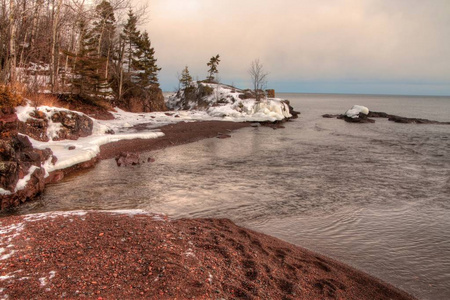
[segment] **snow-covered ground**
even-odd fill
[[[44,163],[40,167],[45,169],[46,177],[53,171],[64,169],[90,160],[99,154],[101,145],[122,140],[137,139],[151,139],[160,137],[164,135],[158,128],[165,125],[181,122],[208,121],[207,120],[241,122],[272,122],[291,117],[288,105],[280,99],[266,99],[258,102],[254,99],[239,100],[239,93],[235,93],[230,89],[224,88],[220,85],[215,88],[215,93],[220,93],[221,97],[225,97],[232,100],[220,105],[211,105],[207,110],[199,111],[195,110],[183,111],[140,113],[129,113],[116,107],[113,120],[99,120],[93,119],[93,130],[92,135],[74,140],[62,140],[56,141],[57,134],[61,128],[61,123],[53,122],[51,117],[55,113],[68,110],[60,108],[45,106],[36,108],[47,116],[48,122],[47,135],[50,142],[42,142],[29,137],[34,148],[41,149],[50,148],[58,160],[54,165],[51,157]],[[23,122],[33,117],[34,107],[28,104],[16,108],[18,119]],[[29,174],[19,181],[14,192],[25,188],[27,181],[34,170],[39,167],[35,167],[29,170]],[[8,195],[12,192],[0,188],[0,195]],[[71,114],[83,114],[71,110]],[[214,99],[210,98],[212,104]]]

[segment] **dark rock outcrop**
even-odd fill
[[[343,119],[347,122],[354,123],[375,123],[375,120],[368,118],[368,115],[367,115],[363,113],[359,113],[357,118],[348,117],[347,115],[343,115]]]
[[[270,98],[275,98],[275,90],[273,89],[267,89],[266,92],[267,97]]]
[[[55,123],[61,123],[61,129],[56,133],[56,137],[53,137],[53,140],[61,140],[65,139],[76,140],[80,137],[85,137],[92,134],[93,127],[93,123],[92,119],[85,115],[76,113],[70,111],[58,110],[53,113],[50,120]],[[47,134],[47,130],[49,125],[49,121],[46,114],[41,111],[37,110],[30,115],[26,122],[19,122],[18,128],[20,133],[27,135],[34,139],[39,141],[48,142],[50,139]]]
[[[47,136],[48,120],[45,115],[38,111],[34,111],[36,112],[31,115],[32,116],[25,121],[27,122],[19,122],[19,126],[18,129],[20,133],[27,135],[36,140],[44,142],[49,142],[49,137]]]
[[[294,110],[294,108],[290,105],[290,101],[288,100],[284,100],[281,102],[287,104],[289,108],[289,112],[292,116],[291,119],[297,119],[300,114],[302,113],[299,112]]]
[[[58,137],[52,139],[55,140],[64,140],[62,139],[76,140],[80,137],[84,137],[88,136],[92,134],[93,126],[93,120],[85,115],[82,115],[68,111],[60,111],[54,113],[51,118],[53,122],[57,123],[61,123],[61,128],[58,133]]]
[[[450,125],[450,122],[442,122],[425,119],[419,118],[410,118],[404,117],[388,114],[384,112],[369,112],[369,116],[375,118],[388,118],[389,121],[392,121],[397,123],[410,124],[433,124]]]
[[[156,87],[143,91],[135,92],[136,95],[126,100],[126,104],[121,104],[118,106],[125,110],[136,113],[145,112],[164,111],[168,110],[165,104],[165,100],[161,89]]]
[[[348,122],[355,123],[373,123],[376,121],[369,118],[386,118],[390,121],[397,123],[410,124],[427,124],[446,125],[450,125],[450,122],[443,122],[430,120],[426,119],[416,118],[410,118],[393,115],[383,112],[376,112],[370,111],[367,115],[360,113],[358,118],[350,118],[343,114],[325,114],[321,116],[324,118],[332,118],[343,119]]]
[[[51,149],[39,150],[33,148],[31,143],[27,137],[19,134],[15,131],[2,131],[2,138],[0,141],[0,186],[7,194],[0,194],[0,210],[16,206],[23,202],[34,197],[38,194],[43,191],[45,184],[45,171],[40,165],[48,159],[52,154]],[[24,187],[16,191],[17,183],[26,176],[29,176],[29,179]]]
[[[125,166],[125,167],[130,166],[139,165],[140,163],[140,155],[137,153],[125,152],[121,152],[120,154],[115,157],[116,162],[118,167]]]

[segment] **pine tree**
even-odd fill
[[[133,58],[132,65],[134,70],[138,71],[138,79],[137,84],[142,88],[148,88],[151,86],[159,87],[158,76],[157,78],[158,73],[161,69],[156,64],[155,51],[153,47],[151,47],[151,43],[147,32],[145,31],[140,37],[137,45],[136,58]]]
[[[95,11],[93,25],[91,32],[92,45],[96,48],[95,52],[97,57],[99,69],[97,69],[98,79],[97,85],[95,90],[97,95],[103,97],[111,96],[111,82],[109,79],[109,74],[110,62],[112,58],[113,44],[113,40],[115,33],[115,22],[114,9],[108,1],[103,0],[100,4],[96,6]]]
[[[185,90],[190,87],[191,87],[192,77],[189,72],[188,67],[187,65],[183,70],[181,74],[180,82],[183,87],[184,91]]]
[[[217,74],[218,72],[217,66],[218,66],[220,62],[220,57],[218,53],[216,56],[211,57],[210,61],[206,65],[210,67],[208,71],[209,75],[206,79],[210,82],[214,82],[215,80],[214,74]]]
[[[93,32],[89,28],[86,22],[82,20],[79,23],[80,37],[78,53],[67,53],[71,58],[75,60],[73,73],[74,74],[72,86],[74,88],[73,93],[78,94],[85,98],[95,98],[100,96],[102,86],[105,80],[102,75],[98,70],[101,69],[105,62],[105,59],[98,56],[97,53],[97,45],[96,40],[93,36]]]
[[[125,49],[124,57],[125,55],[126,71],[128,73],[132,72],[132,63],[135,58],[139,41],[140,41],[140,32],[137,28],[137,18],[134,14],[131,8],[128,13],[128,18],[127,22],[124,26],[123,33],[121,34],[121,38],[125,46],[124,51]]]

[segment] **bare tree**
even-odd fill
[[[260,99],[264,94],[263,90],[267,83],[267,79],[268,73],[267,73],[263,70],[263,66],[260,62],[259,59],[255,59],[255,60],[251,62],[251,65],[248,71],[251,77],[252,84],[255,95],[257,101],[261,100]]]
[[[10,13],[9,17],[10,23],[9,22],[10,30],[9,55],[9,61],[10,83],[14,83],[16,79],[16,46],[15,48],[16,43],[15,39],[16,39],[16,21],[15,17],[16,13],[14,2],[14,0],[10,0]]]

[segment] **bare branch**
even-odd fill
[[[251,77],[252,84],[255,95],[257,101],[259,101],[262,95],[264,95],[263,89],[264,89],[267,83],[267,79],[268,73],[267,73],[263,70],[263,66],[260,62],[259,59],[255,59],[255,60],[251,62],[251,65],[249,71],[248,71]]]

